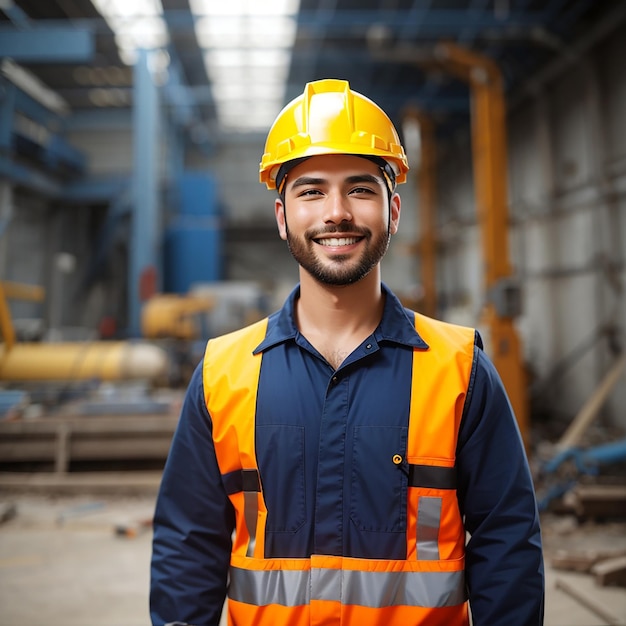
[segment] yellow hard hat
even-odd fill
[[[345,80],[325,79],[306,84],[303,94],[291,101],[279,114],[269,131],[259,170],[259,180],[270,189],[276,189],[276,178],[281,165],[293,160],[319,155],[332,154],[350,154],[368,157],[378,157],[390,164],[394,172],[396,183],[404,183],[409,168],[407,158],[394,125],[382,109],[368,98],[350,89],[349,83]]]

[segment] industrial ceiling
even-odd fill
[[[465,121],[469,111],[468,87],[440,67],[437,44],[449,40],[494,60],[501,70],[508,94],[519,92],[544,67],[553,61],[576,62],[575,43],[593,28],[610,27],[612,11],[623,11],[626,3],[601,0],[305,0],[219,0],[196,0],[127,0],[120,6],[139,15],[148,10],[158,13],[166,34],[157,42],[167,53],[165,81],[171,88],[164,102],[172,108],[184,107],[191,131],[220,139],[238,133],[265,131],[280,107],[301,92],[306,82],[327,77],[348,79],[353,87],[377,101],[397,123],[407,106],[418,107],[436,118],[443,129]],[[4,0],[0,1],[0,57],[9,58],[36,77],[60,97],[61,105],[69,108],[70,115],[127,109],[132,106],[132,68],[120,50],[120,39],[102,13],[117,2],[113,0]],[[216,56],[220,45],[228,47],[231,57],[244,48],[251,65],[243,75],[250,83],[249,89],[237,92],[238,102],[223,100],[224,92],[234,86],[235,72],[218,85],[207,68],[207,50]],[[272,6],[285,4],[295,27],[286,52],[285,42],[273,27]],[[254,67],[263,51],[272,46],[282,47],[289,64],[281,77],[269,67]],[[259,78],[269,84],[278,100],[264,109],[265,116],[253,116],[264,108],[250,82]],[[86,34],[93,49],[83,58],[64,58],[57,43],[60,32],[70,57],[83,45],[78,37]],[[199,10],[216,13],[222,22],[214,20],[213,34],[202,42]],[[267,18],[257,23],[254,44],[249,35],[238,41],[232,29],[249,24],[254,16]]]

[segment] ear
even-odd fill
[[[283,203],[281,199],[277,198],[275,201],[275,216],[278,228],[279,234],[282,240],[287,240],[287,233],[285,212],[285,208]]]
[[[389,231],[391,235],[395,234],[398,230],[400,216],[401,210],[401,199],[399,193],[394,193],[390,199],[390,203],[389,220],[390,218]]]

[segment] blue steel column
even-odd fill
[[[0,279],[8,279],[7,269],[8,241],[5,235],[13,215],[13,190],[11,181],[3,175],[10,167],[13,148],[13,133],[16,93],[16,87],[7,81],[0,79]]]
[[[132,193],[132,226],[129,275],[128,322],[130,336],[140,336],[141,307],[143,302],[160,289],[161,278],[159,274],[158,251],[161,229],[158,195],[158,163],[159,141],[158,91],[149,68],[149,50],[139,50],[134,72],[133,145],[134,163]]]
[[[13,142],[14,117],[16,101],[16,94],[17,88],[13,84],[6,80],[0,78],[0,155],[7,158],[12,154]]]

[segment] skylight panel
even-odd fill
[[[104,18],[115,34],[115,39],[121,59],[126,65],[133,65],[136,60],[136,51],[141,48],[153,50],[165,48],[169,41],[168,31],[163,16],[161,0],[91,0],[94,6]],[[167,61],[166,54],[159,54],[160,65]]]
[[[212,91],[221,125],[229,131],[250,131],[266,130],[282,107],[291,58],[291,53],[296,33],[296,15],[299,9],[299,0],[231,0],[221,4],[213,0],[190,0],[190,5],[195,18],[195,30],[198,43],[202,49],[206,72],[212,85]]]
[[[198,18],[196,22],[196,33],[199,45],[202,49],[251,47],[290,48],[295,38],[296,22],[292,17],[286,16],[259,17],[231,15],[227,16],[206,16]]]
[[[215,0],[189,0],[194,19],[194,28],[198,44],[202,51],[206,73],[210,82],[219,122],[228,131],[266,130],[282,107],[291,59],[291,52],[296,34],[296,20],[300,0],[231,0],[222,3]],[[169,40],[161,0],[92,0],[95,7],[103,16],[113,31],[120,56],[129,66],[136,62],[137,49],[142,48],[159,51],[151,56],[151,62],[157,71],[167,68],[169,57],[166,50]]]
[[[215,0],[189,0],[190,6],[194,15],[210,15],[214,16],[221,15],[255,15],[268,16],[293,15],[297,14],[299,7],[299,0],[230,0],[227,2],[218,2]]]

